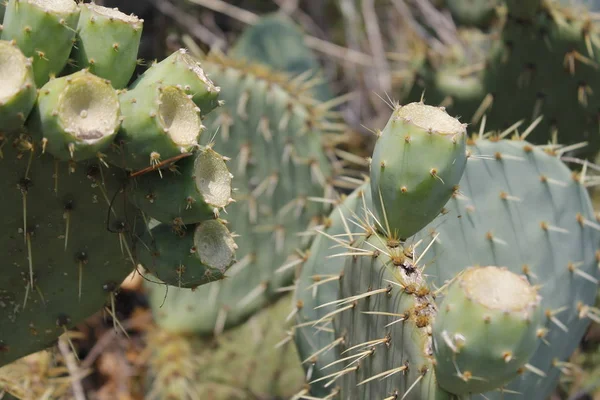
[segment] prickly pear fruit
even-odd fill
[[[9,0],[7,5],[0,40],[14,40],[25,56],[33,58],[33,69],[36,85],[41,88],[51,77],[58,75],[67,63],[72,47],[80,11],[76,2],[72,0]]]
[[[371,189],[377,215],[384,226],[400,238],[405,239],[415,234],[437,216],[453,193],[461,178],[466,164],[466,127],[442,109],[420,103],[411,103],[404,106],[397,106],[385,127],[378,137],[373,154],[371,166]]]
[[[148,249],[140,251],[139,260],[149,272],[166,284],[183,288],[193,288],[217,280],[223,279],[225,271],[235,262],[235,251],[237,247],[231,234],[221,221],[213,219],[195,225],[175,227],[167,224],[162,224],[149,231],[142,237],[142,241]]]
[[[2,83],[0,91],[0,119],[3,131],[8,132],[14,131],[22,126],[34,105],[37,95],[33,72],[31,59],[26,58],[18,47],[12,42],[4,41],[0,41],[0,79]]]
[[[126,15],[117,9],[109,8],[93,4],[83,4],[79,4],[81,10],[77,27],[76,43],[73,48],[71,56],[77,69],[88,68],[94,75],[110,80],[113,87],[119,89],[124,88],[129,82],[137,64],[137,57],[143,26],[143,21],[133,15]]]
[[[489,267],[469,267],[452,282],[444,295],[433,325],[433,347],[437,380],[440,386],[449,392],[462,395],[490,391],[502,386],[517,377],[537,348],[543,320],[541,300],[537,289],[530,284],[524,276],[515,274],[505,268]]]
[[[202,119],[209,113],[219,105],[218,97],[220,90],[206,75],[199,61],[188,54],[186,50],[180,49],[161,61],[154,64],[132,83],[131,88],[135,89],[139,87],[160,83],[162,85],[177,85],[184,90],[187,94],[191,95],[194,102],[200,109]]]
[[[231,194],[232,190],[231,185],[232,175],[229,171],[222,156],[208,147],[198,149],[193,155],[179,161],[172,170],[167,169],[145,174],[137,177],[131,200],[144,212],[163,223],[179,225],[198,223],[207,219],[217,217],[220,210],[232,202]]]
[[[27,123],[29,131],[33,133],[35,139],[40,141],[42,145],[42,150],[48,152],[58,159],[64,161],[80,161],[96,157],[103,158],[103,154],[109,150],[121,124],[119,100],[117,93],[108,80],[97,77],[85,70],[73,74],[51,80],[40,88],[37,102],[31,114]]]
[[[203,129],[198,108],[183,90],[175,86],[164,86],[157,84],[138,87],[120,94],[119,97],[123,119],[120,130],[115,141],[116,146],[109,155],[108,160],[119,167],[131,170],[141,170],[151,167],[159,167],[161,163],[193,151],[198,145],[198,139]]]

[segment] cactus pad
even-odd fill
[[[132,250],[131,236],[137,220],[139,225],[142,221],[135,209],[123,201],[122,187],[127,175],[116,169],[107,170],[99,161],[78,163],[74,169],[66,162],[58,162],[48,153],[42,154],[41,147],[28,136],[2,136],[3,141],[0,174],[6,219],[0,231],[4,268],[0,283],[0,364],[5,364],[20,357],[52,345],[53,341],[67,329],[100,309],[111,297],[122,281],[136,266],[131,256]],[[113,196],[118,196],[118,201],[110,202]]]

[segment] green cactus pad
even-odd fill
[[[594,304],[600,273],[596,256],[600,237],[590,199],[582,178],[572,173],[556,154],[520,140],[499,140],[492,137],[491,140],[477,140],[469,146],[471,156],[460,184],[460,191],[445,205],[446,211],[412,240],[424,239],[428,243],[439,234],[422,260],[434,286],[440,287],[459,273],[464,265],[494,265],[507,267],[512,272],[526,276],[531,284],[538,286],[545,315],[541,343],[528,363],[547,376],[527,370],[506,386],[507,392],[488,392],[484,395],[489,399],[522,398],[509,391],[519,392],[527,399],[546,399],[556,385],[560,372],[555,362],[567,360],[579,343],[590,321],[582,310]]]
[[[161,222],[179,225],[198,223],[204,220],[218,216],[220,210],[232,202],[231,194],[232,190],[231,185],[232,176],[226,166],[224,158],[210,148],[203,148],[198,150],[191,156],[183,159],[167,170],[153,171],[136,178],[135,188],[130,199],[144,212],[151,217]]]
[[[154,64],[132,83],[131,87],[135,88],[143,86],[153,85],[157,83],[164,85],[177,85],[184,89],[186,93],[191,95],[194,102],[200,109],[202,119],[219,105],[218,97],[221,90],[207,76],[203,67],[196,59],[189,55],[185,49],[179,49],[163,60]]]
[[[342,363],[341,370],[319,378],[327,385],[338,388],[340,397],[347,400],[372,399],[384,399],[391,395],[395,395],[406,400],[450,400],[456,397],[440,388],[437,384],[432,355],[432,338],[429,333],[437,311],[434,299],[423,274],[414,263],[412,250],[398,246],[397,242],[389,242],[387,237],[374,234],[358,239],[353,247],[364,254],[340,258],[344,266],[339,282],[339,299],[336,303],[336,310],[330,314],[334,326],[336,339],[343,338],[343,343],[334,349],[338,354],[338,358],[351,357]]]
[[[437,216],[454,191],[463,173],[467,161],[466,146],[466,127],[441,109],[420,103],[411,103],[396,108],[376,142],[371,165],[371,188],[377,214],[384,227],[400,238],[405,239],[415,234]]]
[[[63,333],[102,308],[128,274],[134,270],[136,263],[131,257],[133,250],[133,236],[141,234],[134,229],[142,226],[140,214],[123,199],[123,184],[126,178],[123,172],[113,168],[107,170],[99,161],[79,162],[74,170],[65,162],[56,161],[49,153],[42,154],[40,147],[27,136],[5,136],[1,145],[3,156],[0,160],[0,188],[5,215],[0,234],[3,273],[0,278],[0,366],[49,346]]]
[[[479,393],[492,390],[504,385],[518,376],[537,348],[543,315],[540,305],[541,300],[535,288],[522,276],[499,267],[473,267],[467,269],[451,283],[440,305],[433,327],[433,344],[437,381],[441,387],[452,393],[464,395],[471,393]]]
[[[33,69],[36,86],[41,87],[53,76],[57,76],[67,63],[75,35],[75,31],[80,12],[76,2],[72,0],[9,0],[6,9],[1,37],[2,40],[15,40],[17,45],[27,57],[33,57]]]
[[[40,89],[37,102],[27,123],[28,128],[36,139],[41,141],[42,150],[48,152],[58,159],[64,161],[79,161],[97,157],[102,158],[104,153],[108,151],[117,133],[121,123],[119,99],[116,91],[111,85],[109,81],[98,77],[86,71],[82,70],[73,74],[51,80]]]
[[[160,168],[161,163],[193,151],[198,146],[198,139],[203,129],[197,107],[183,90],[175,86],[163,86],[157,84],[140,87],[124,92],[119,97],[123,121],[112,150],[107,156],[110,163],[129,170],[143,170],[150,167]]]
[[[127,15],[117,10],[92,4],[80,4],[81,10],[77,27],[77,40],[73,48],[71,56],[77,68],[87,68],[97,76],[110,80],[113,87],[118,89],[126,87],[137,65],[137,56],[144,22],[133,15]]]
[[[37,94],[32,70],[31,59],[26,58],[14,42],[0,41],[0,83],[0,120],[2,123],[2,130],[5,132],[10,132],[18,129],[23,125],[35,102]]]
[[[192,288],[218,280],[223,279],[225,273],[234,261],[237,247],[231,234],[221,221],[213,219],[193,225],[174,227],[167,224],[162,224],[147,232],[142,239],[143,244],[139,252],[139,260],[146,270],[166,284],[182,288]]]
[[[332,340],[330,331],[316,329],[311,325],[324,315],[334,310],[334,306],[316,308],[336,300],[338,295],[338,280],[340,260],[339,255],[347,251],[345,247],[335,246],[331,238],[338,238],[347,239],[352,242],[360,238],[364,225],[360,223],[363,219],[372,220],[368,214],[369,209],[364,206],[372,205],[370,185],[366,183],[341,200],[324,224],[323,231],[314,239],[308,252],[309,256],[302,269],[295,290],[295,298],[297,307],[296,320],[296,327],[293,333],[297,348],[301,356],[308,380],[315,380],[334,372],[339,371],[341,364],[334,364],[326,369],[322,369],[336,360],[336,352],[330,347]],[[322,381],[311,385],[311,394],[318,396],[327,396],[332,390],[323,386],[327,382]],[[348,222],[353,221],[358,224]]]

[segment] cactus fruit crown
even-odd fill
[[[0,91],[0,102],[4,104],[16,95],[22,90],[22,85],[27,84],[31,67],[31,63],[14,44],[4,41],[0,43],[0,52],[2,55],[0,59],[0,77],[2,84]]]

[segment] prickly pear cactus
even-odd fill
[[[144,77],[144,88],[154,88],[156,96],[133,101],[128,90],[118,91],[111,81],[92,72],[94,68],[71,72],[64,69],[76,35],[75,27],[82,5],[66,0],[47,1],[23,0],[8,2],[2,34],[0,45],[0,79],[5,83],[0,90],[0,164],[0,188],[7,217],[0,231],[4,264],[0,285],[0,366],[49,346],[65,331],[108,304],[114,305],[114,296],[124,278],[141,264],[166,284],[196,286],[220,279],[234,260],[235,243],[230,232],[216,214],[230,201],[231,177],[223,158],[209,146],[203,147],[196,144],[203,129],[199,108],[185,93],[186,83],[170,84]],[[174,179],[167,200],[163,200],[165,190],[157,190],[157,207],[137,207],[132,195],[138,187],[136,180],[153,182],[145,188],[164,186],[155,175],[168,181],[179,167],[187,173]],[[118,86],[130,79],[120,57],[109,57],[96,64],[99,72],[121,70]],[[169,228],[156,237],[149,237],[146,225],[155,215]],[[116,154],[126,159],[145,160],[123,170],[112,163]],[[112,16],[116,24],[118,11],[94,6],[95,13]],[[132,133],[130,125],[155,128]],[[204,72],[196,74],[196,85],[203,85]],[[130,41],[128,49],[137,49],[138,37]],[[148,113],[131,112],[133,103]],[[186,146],[173,146],[183,135]],[[192,211],[184,213],[189,202],[193,203]],[[140,145],[145,140],[157,147]],[[124,136],[131,142],[124,149]],[[154,158],[150,148],[161,155]],[[76,32],[85,41],[82,30]]]
[[[530,123],[543,116],[538,128],[526,138],[533,143],[545,144],[552,135],[558,134],[558,142],[568,145],[589,142],[585,148],[575,147],[578,155],[588,157],[594,156],[600,146],[598,109],[600,105],[598,97],[593,95],[600,89],[597,70],[600,59],[600,53],[597,29],[587,13],[575,12],[550,1],[530,0],[506,1],[507,15],[500,31],[493,39],[493,45],[483,61],[464,66],[456,65],[434,56],[418,71],[410,99],[419,99],[424,94],[427,103],[446,106],[451,114],[461,116],[464,122],[477,123],[486,115],[486,128],[501,130],[520,120]]]
[[[383,398],[394,395],[406,398],[520,398],[545,399],[556,385],[561,364],[573,352],[596,310],[592,309],[598,284],[596,252],[599,236],[583,177],[575,176],[556,156],[521,140],[478,139],[468,144],[469,159],[457,190],[438,216],[413,237],[403,241],[379,219],[371,223],[365,218],[347,217],[346,225],[367,225],[358,236],[338,235],[330,243],[338,249],[328,257],[338,260],[337,267],[326,261],[328,281],[317,287],[331,298],[337,293],[337,298],[320,304],[312,311],[298,310],[297,325],[311,326],[319,331],[317,342],[307,334],[296,336],[301,357],[319,362],[323,369],[313,381],[314,393],[338,393],[343,398]],[[311,275],[303,274],[301,280],[309,279]],[[307,265],[319,261],[309,258]],[[314,250],[310,255],[324,256]]]
[[[212,288],[198,287],[192,291],[146,283],[157,329],[149,335],[149,347],[158,339],[190,361],[181,378],[172,377],[170,365],[163,363],[168,351],[153,352],[151,374],[156,377],[150,389],[150,395],[163,399],[166,392],[178,398],[244,398],[263,395],[291,397],[297,393],[305,393],[303,370],[295,352],[291,365],[281,365],[277,358],[291,361],[288,348],[295,348],[285,333],[295,308],[291,306],[289,296],[277,303],[279,317],[271,322],[265,344],[250,350],[238,336],[249,336],[248,331],[256,332],[256,323],[285,292],[289,292],[295,275],[307,257],[304,253],[314,236],[311,227],[319,227],[335,194],[332,187],[334,169],[328,157],[323,135],[335,126],[326,114],[330,106],[313,99],[313,81],[306,71],[274,71],[271,60],[284,67],[306,65],[305,59],[296,60],[297,51],[273,59],[270,46],[287,46],[290,42],[300,47],[300,55],[312,54],[297,41],[297,28],[275,17],[267,17],[242,35],[232,54],[235,58],[214,54],[202,57],[202,66],[220,88],[223,105],[202,122],[211,130],[220,129],[219,136],[204,138],[223,148],[231,160],[236,203],[227,208],[228,227],[239,237],[236,263],[228,271],[225,280],[211,284]],[[240,382],[239,376],[205,365],[230,364],[256,370],[247,372],[247,380]],[[215,378],[220,374],[226,376],[226,383],[219,387]],[[266,27],[275,26],[282,35],[274,36]],[[269,379],[280,365],[281,378]],[[264,60],[253,52],[268,50]],[[280,340],[284,347],[271,348]],[[215,349],[210,343],[223,344]]]
[[[431,223],[417,238],[433,237],[440,233],[422,260],[427,266],[427,273],[435,277],[431,280],[438,288],[461,271],[459,264],[504,266],[525,277],[534,285],[538,286],[545,315],[544,328],[540,332],[539,346],[529,363],[533,367],[506,386],[506,390],[513,390],[528,398],[546,398],[556,384],[560,371],[556,364],[567,359],[577,346],[589,323],[598,287],[599,272],[597,266],[598,228],[585,185],[585,176],[573,174],[551,151],[547,152],[521,140],[509,141],[477,140],[470,146],[471,158],[460,184],[460,192],[446,206],[449,212]],[[501,395],[487,393],[488,398],[494,398]],[[486,190],[486,182],[495,182]],[[491,221],[486,216],[498,216]]]

